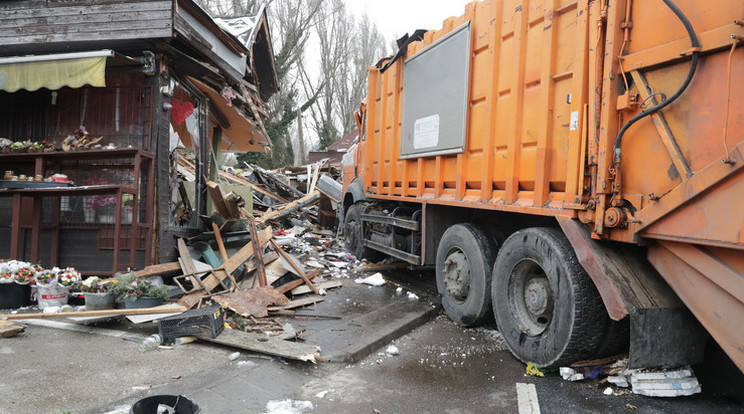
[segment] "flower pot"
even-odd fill
[[[163,298],[145,297],[140,297],[133,301],[131,297],[127,297],[122,301],[117,301],[117,307],[126,309],[145,308],[153,307],[158,306],[163,304],[164,300]]]
[[[84,292],[86,310],[97,310],[112,309],[114,305],[114,298],[112,294],[106,293],[98,293]]]
[[[52,286],[37,286],[38,307],[42,310],[48,307],[59,307],[67,304],[69,288],[58,285],[54,285]]]

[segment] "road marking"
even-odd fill
[[[518,399],[518,404],[519,414],[540,414],[539,404],[535,386],[534,384],[516,383],[516,387]]]

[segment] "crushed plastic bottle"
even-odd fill
[[[158,334],[154,334],[144,339],[144,341],[140,344],[139,348],[141,352],[145,352],[151,350],[157,349],[163,342],[163,337]]]

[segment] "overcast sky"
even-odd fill
[[[459,16],[464,14],[465,6],[473,0],[346,0],[347,7],[354,13],[360,15],[366,12],[372,21],[376,23],[382,35],[388,40],[400,37],[406,33],[412,33],[417,29],[425,29],[429,30],[441,28],[442,22],[450,16]]]

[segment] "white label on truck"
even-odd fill
[[[429,117],[421,118],[415,121],[414,128],[414,136],[413,143],[414,149],[419,149],[435,147],[438,145],[439,139],[439,125],[440,119],[438,114]]]
[[[579,111],[575,111],[571,113],[570,124],[570,131],[574,131],[578,130],[579,124]]]

